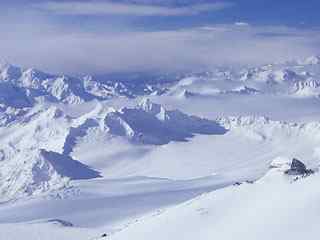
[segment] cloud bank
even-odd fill
[[[0,15],[0,58],[11,63],[28,67],[35,67],[45,71],[56,73],[81,74],[94,74],[118,71],[166,71],[189,70],[207,70],[217,65],[232,64],[261,64],[305,57],[310,55],[319,54],[320,30],[306,30],[276,26],[257,26],[251,23],[238,22],[226,25],[212,24],[200,27],[186,27],[162,30],[137,28],[125,22],[123,26],[117,26],[111,17],[95,18],[85,28],[80,22],[90,17],[74,16],[67,19],[68,24],[64,23],[65,17],[49,16],[32,12],[21,12],[17,16],[16,12]],[[115,32],[116,27],[123,30]]]
[[[233,3],[225,2],[219,2],[199,4],[194,4],[186,6],[173,7],[154,5],[140,4],[126,3],[104,2],[99,2],[97,1],[93,2],[71,1],[58,2],[54,1],[45,2],[39,3],[33,5],[34,8],[39,10],[48,11],[56,14],[73,15],[123,15],[146,16],[180,16],[195,15],[199,14],[203,12],[216,11],[222,10],[233,6]]]
[[[0,51],[2,56],[8,60],[18,64],[35,66],[39,68],[54,72],[81,73],[99,73],[113,71],[176,70],[207,69],[215,65],[232,64],[257,64],[278,61],[310,55],[316,53],[319,40],[319,32],[312,32],[298,33],[294,30],[288,29],[264,29],[263,31],[258,28],[249,27],[245,29],[232,26],[216,26],[211,27],[188,29],[176,31],[138,32],[129,32],[113,34],[84,33],[80,32],[71,34],[66,33],[34,34],[24,34],[20,36],[16,33],[12,33],[10,38],[0,40]],[[279,34],[271,37],[270,33],[279,32]]]

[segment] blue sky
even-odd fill
[[[38,14],[42,14],[57,21],[61,20],[61,24],[76,20],[85,23],[91,23],[95,22],[98,23],[107,20],[112,20],[121,22],[129,17],[131,21],[135,22],[137,26],[149,28],[158,27],[165,28],[200,25],[206,24],[229,23],[236,21],[247,21],[253,24],[270,25],[282,25],[295,26],[316,27],[320,25],[320,17],[319,13],[320,5],[320,1],[316,0],[310,0],[306,1],[298,0],[234,0],[226,1],[204,0],[119,0],[115,1],[107,0],[97,0],[93,1],[87,0],[63,0],[57,1],[35,0],[5,0],[0,4],[21,11],[29,11],[37,5],[44,6],[49,3],[54,3],[61,5],[71,3],[75,5],[86,4],[96,5],[106,3],[121,4],[130,6],[137,8],[140,6],[147,6],[174,8],[185,7],[190,7],[200,5],[229,4],[225,8],[202,11],[197,14],[187,14],[163,16],[155,14],[151,14],[147,16],[137,14],[133,16],[128,10],[128,14],[119,14],[115,11],[113,15],[111,10],[108,14],[82,14],[69,16],[67,10],[63,15],[56,11],[50,11],[50,7],[38,9]],[[108,4],[106,8],[111,7]]]
[[[175,70],[195,68],[208,68],[218,64],[248,64],[302,57],[311,54],[318,54],[320,17],[319,13],[320,1],[316,0],[303,1],[299,0],[233,0],[228,1],[200,0],[98,0],[91,1],[77,0],[70,1],[21,0],[1,1],[3,11],[0,15],[0,34],[5,37],[0,40],[0,58],[25,66],[34,66],[51,72],[84,73],[136,70]]]
[[[320,17],[319,13],[320,5],[320,1],[316,0],[310,0],[306,1],[298,0],[237,0],[230,2],[234,4],[232,7],[226,8],[219,11],[213,11],[203,12],[200,14],[192,16],[159,17],[147,18],[140,18],[135,21],[141,26],[145,26],[145,24],[162,27],[185,26],[224,23],[232,23],[238,21],[250,22],[251,24],[264,25],[284,25],[303,28],[318,27],[320,24]]]

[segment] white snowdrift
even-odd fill
[[[318,174],[296,181],[293,181],[291,177],[285,176],[282,171],[275,169],[271,169],[266,176],[253,184],[247,183],[237,186],[230,187],[206,194],[180,205],[169,209],[158,216],[148,216],[138,221],[122,231],[111,236],[111,240],[132,239],[196,239],[208,240],[214,238],[222,240],[230,240],[235,238],[252,240],[259,239],[291,239],[296,240],[304,238],[311,239],[316,239],[318,230],[319,214],[320,209],[317,203],[320,198],[320,192],[318,186],[319,178]]]

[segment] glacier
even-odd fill
[[[213,239],[233,239],[235,235],[242,239],[300,239],[305,236],[315,240],[319,211],[318,171],[320,158],[320,77],[320,61],[318,55],[309,58],[259,66],[233,66],[215,67],[211,71],[158,73],[129,72],[108,74],[96,76],[75,76],[50,74],[34,69],[26,69],[6,63],[0,65],[0,240],[10,234],[10,239],[15,240],[27,235],[29,239],[137,239]],[[293,176],[286,174],[292,159],[300,159],[313,174]]]

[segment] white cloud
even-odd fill
[[[217,11],[225,9],[233,6],[233,4],[228,2],[219,2],[204,4],[195,4],[188,6],[178,7],[174,7],[158,6],[154,5],[122,3],[106,2],[90,2],[70,1],[60,2],[51,1],[47,2],[44,2],[33,5],[35,9],[42,10],[52,12],[57,14],[80,15],[124,15],[147,16],[172,16],[195,15],[204,12],[213,11]]]
[[[249,26],[249,23],[245,22],[235,22],[235,25],[238,26],[245,26],[243,27],[248,26]]]
[[[232,64],[261,64],[318,54],[318,48],[320,41],[320,34],[317,30],[311,31],[284,27],[251,26],[241,27],[233,25],[212,25],[200,28],[191,28],[176,30],[146,32],[127,29],[120,33],[113,32],[104,25],[94,32],[66,25],[58,25],[39,17],[25,18],[31,21],[23,21],[15,19],[15,23],[6,18],[0,21],[0,58],[15,64],[31,67],[35,67],[46,71],[84,74],[91,73],[100,73],[112,71],[173,70],[197,70],[201,68],[209,68],[215,65]]]

